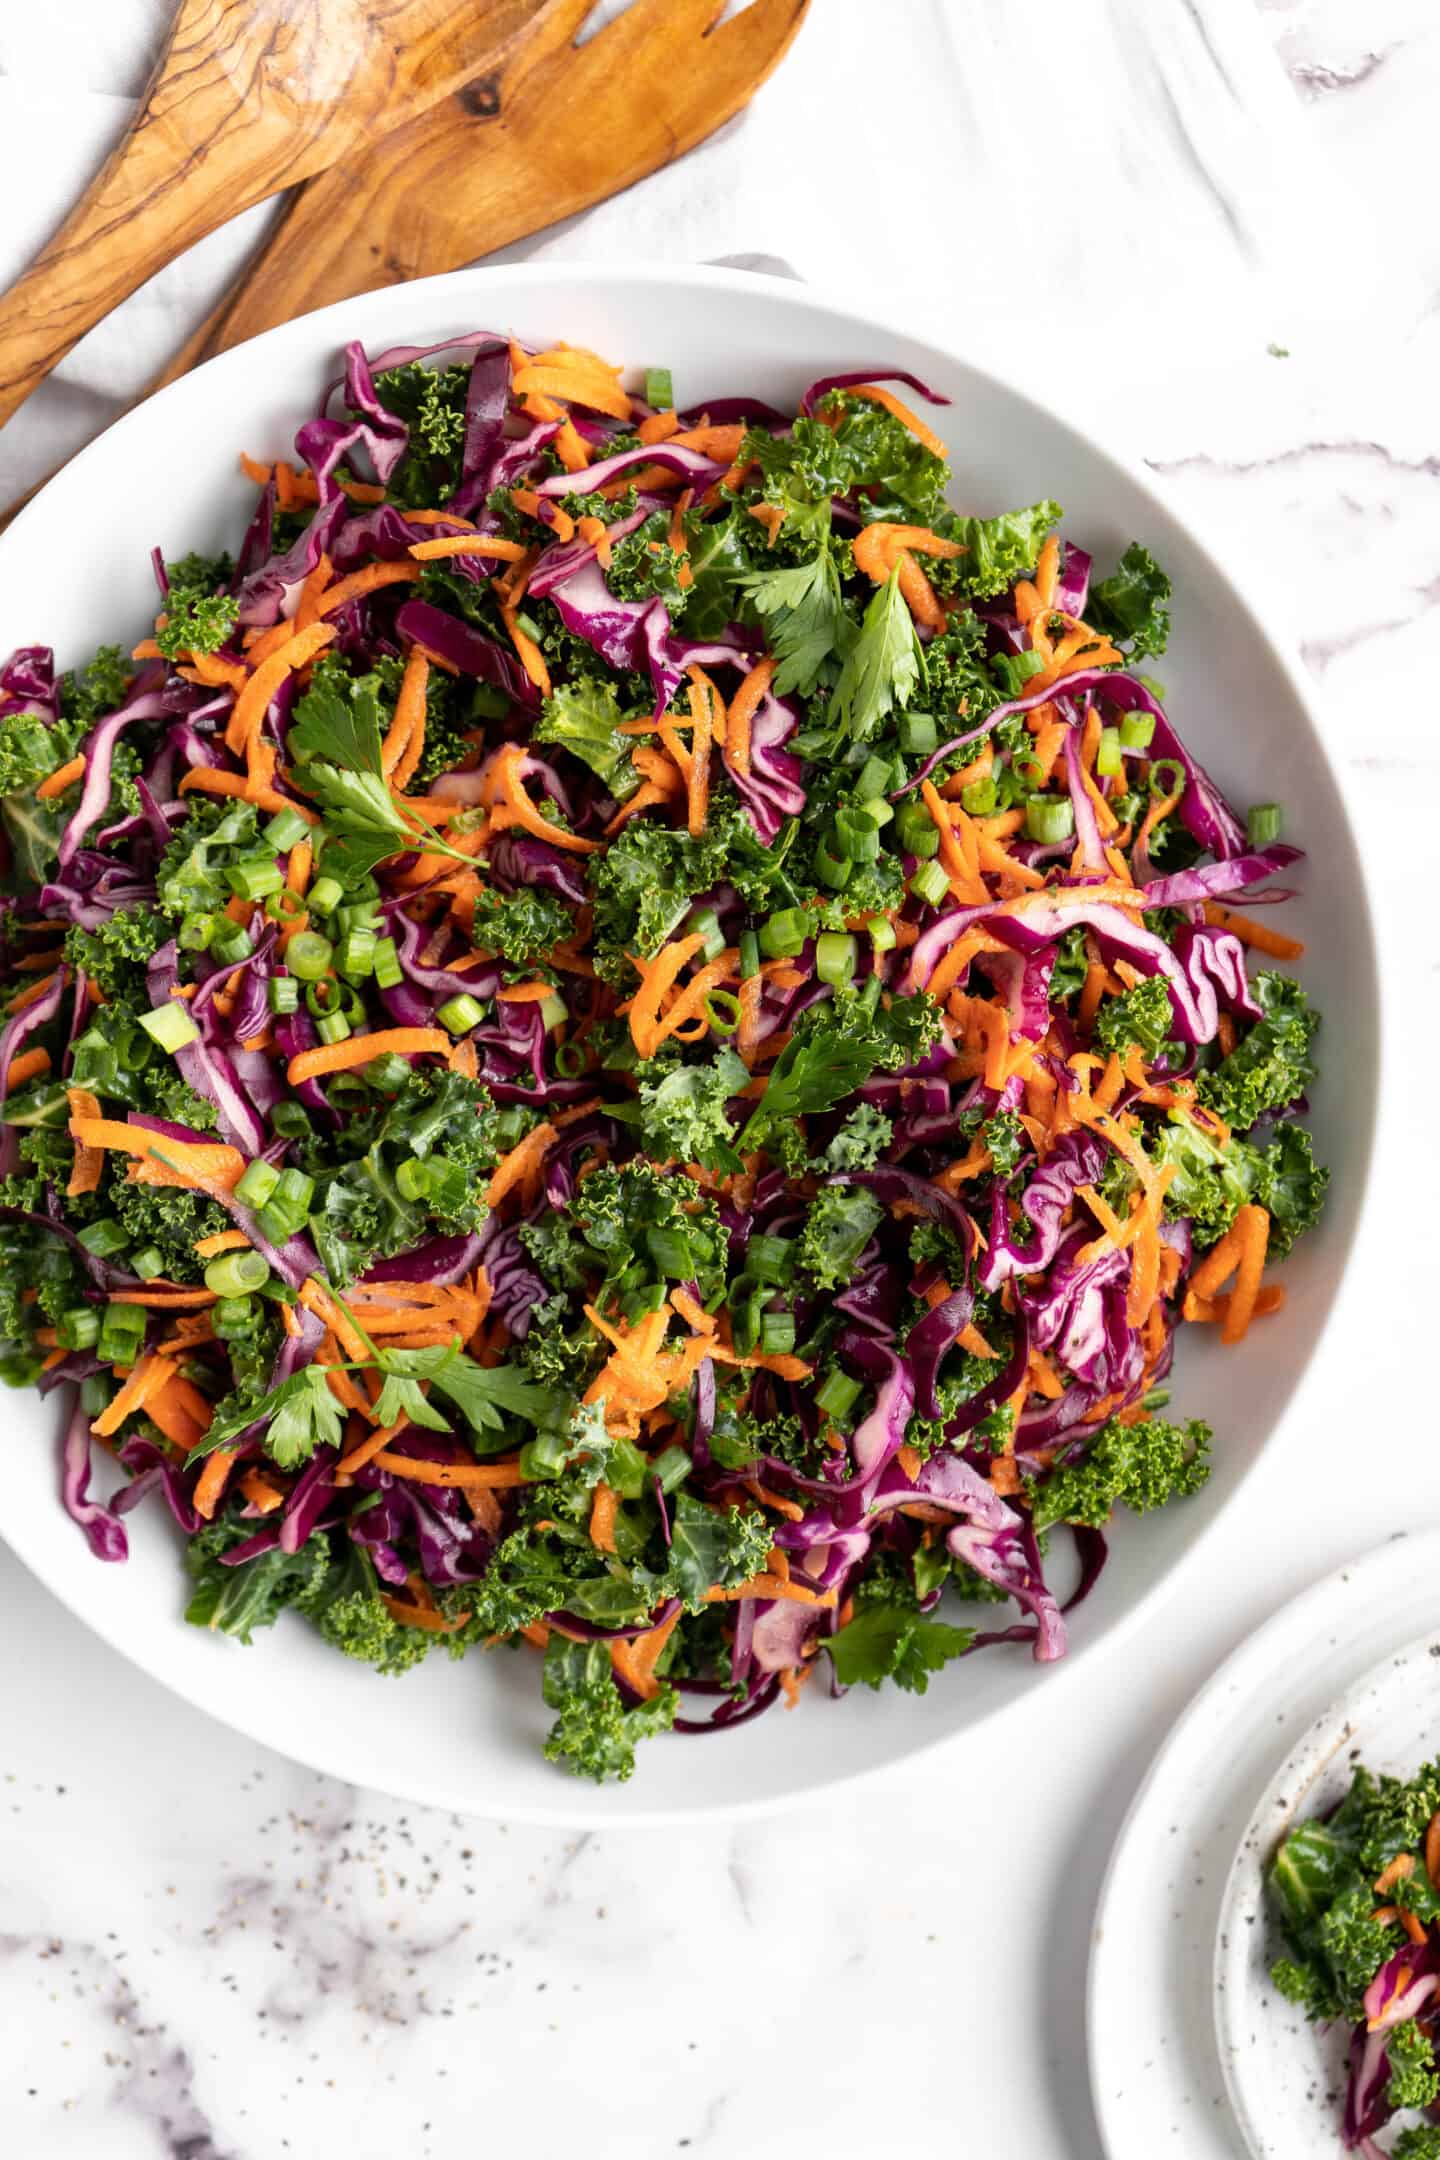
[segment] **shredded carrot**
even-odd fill
[[[589,1533],[591,1541],[599,1550],[613,1554],[615,1550],[614,1526],[619,1506],[619,1495],[611,1488],[600,1481],[595,1488],[589,1522]]]
[[[1221,1332],[1222,1343],[1230,1345],[1243,1340],[1255,1311],[1266,1255],[1271,1219],[1265,1209],[1246,1203],[1237,1213],[1234,1227],[1240,1246],[1236,1280]]]
[[[26,1009],[32,1004],[38,1002],[49,993],[54,984],[58,969],[30,985],[8,1001],[6,1011],[12,1015]]]
[[[1188,1287],[1197,1298],[1207,1300],[1213,1297],[1226,1283],[1239,1265],[1244,1240],[1237,1223],[1221,1238],[1195,1267]]]
[[[1184,794],[1184,783],[1174,792],[1162,798],[1152,798],[1141,824],[1135,843],[1135,848],[1143,853],[1153,831],[1177,808]]]
[[[41,1045],[16,1055],[10,1062],[6,1080],[7,1093],[50,1069],[52,1062],[50,1052]]]
[[[519,768],[525,752],[517,746],[508,744],[497,754],[496,765],[497,800],[492,811],[492,826],[518,825],[565,851],[588,854],[598,852],[599,844],[551,824],[536,808],[523,787]]]
[[[493,1209],[513,1188],[537,1173],[547,1150],[557,1136],[557,1127],[548,1121],[543,1121],[531,1129],[501,1160],[492,1174],[486,1193],[487,1205]]]
[[[867,399],[880,405],[907,428],[933,456],[948,461],[950,453],[947,445],[917,414],[890,391],[881,385],[867,384],[852,387],[847,390],[846,395]]]
[[[750,744],[753,719],[768,692],[776,670],[776,660],[767,654],[748,673],[728,706],[726,759],[738,773],[748,774],[750,767]]]
[[[177,1186],[211,1184],[230,1190],[246,1169],[245,1159],[236,1149],[220,1143],[193,1143],[180,1141],[142,1126],[100,1118],[71,1116],[69,1127],[72,1137],[89,1147],[125,1152],[137,1158],[137,1178],[142,1183]]]
[[[1306,951],[1303,942],[1288,937],[1217,903],[1207,901],[1202,910],[1207,923],[1229,930],[1247,947],[1279,959],[1298,959]]]
[[[176,1376],[176,1369],[171,1361],[155,1354],[140,1358],[130,1375],[110,1402],[91,1424],[91,1431],[100,1438],[116,1433],[130,1416],[144,1410],[148,1402]]]
[[[409,551],[412,558],[420,562],[459,556],[481,556],[512,561],[523,560],[529,551],[523,544],[497,536],[473,534],[460,534],[411,544]]]
[[[401,1456],[388,1449],[382,1449],[371,1458],[373,1465],[403,1479],[449,1487],[514,1487],[527,1482],[520,1470],[518,1458],[482,1463],[443,1464]]]
[[[308,1080],[339,1071],[354,1070],[383,1055],[417,1056],[430,1054],[448,1056],[452,1039],[441,1029],[399,1027],[355,1035],[333,1044],[323,1044],[297,1054],[290,1062],[286,1072],[291,1086],[297,1087]]]
[[[240,1229],[231,1229],[202,1239],[196,1242],[193,1249],[199,1258],[208,1259],[228,1251],[249,1247],[250,1241]]]
[[[341,579],[326,589],[320,600],[319,613],[322,617],[330,616],[355,600],[362,599],[375,591],[396,583],[413,582],[421,573],[415,563],[403,560],[373,563]]]
[[[196,1511],[207,1521],[212,1518],[222,1496],[236,1457],[234,1451],[222,1447],[212,1452],[206,1459],[195,1485],[192,1497]]]
[[[85,775],[86,761],[83,755],[72,758],[38,783],[34,790],[37,799],[48,801],[62,794],[73,784]]]
[[[253,737],[257,736],[265,715],[283,680],[333,641],[336,632],[331,625],[316,622],[297,632],[292,630],[283,644],[270,654],[255,671],[236,700],[226,729],[226,743],[233,752],[242,753]],[[328,601],[339,588],[332,588]]]

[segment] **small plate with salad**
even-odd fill
[[[4,1527],[101,1624],[253,1730],[257,1667],[306,1705],[302,1750],[353,1775],[544,1812],[556,1767],[622,1785],[651,1734],[705,1735],[708,1793],[740,1799],[883,1760],[1043,1679],[1070,1642],[1128,1611],[1236,1486],[1323,1321],[1359,1196],[1370,1113],[1365,1049],[1325,1075],[1320,1010],[1374,1006],[1364,901],[1338,795],[1283,664],[1193,540],[1094,450],[978,374],[766,281],[695,273],[690,327],[665,281],[542,273],[438,281],[271,334],[272,369],[228,356],[120,425],[26,512],[1,550],[14,646],[0,673],[0,796],[9,847],[1,1063],[6,1376],[48,1399],[25,1430],[28,1492]],[[164,438],[167,485],[130,499],[139,562],[87,541],[82,612],[32,572],[67,505]],[[692,1804],[686,1747],[645,1749],[669,1804]]]
[[[1435,1999],[1440,1982],[1440,1766],[1435,1750],[1440,1697],[1440,1639],[1433,1630],[1386,1656],[1318,1719],[1272,1780],[1247,1826],[1222,1902],[1215,1963],[1217,2037],[1231,2099],[1256,2160],[1294,2160],[1326,2151],[1360,2153],[1363,2160],[1440,2160],[1440,2082]]]

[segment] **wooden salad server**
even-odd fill
[[[389,127],[403,127],[502,58],[512,41],[554,0],[181,0],[170,37],[125,137],[54,237],[0,302],[0,425],[87,330],[190,244],[263,199],[335,166],[338,191],[356,188],[354,155]]]
[[[564,0],[542,12],[496,67],[350,161],[300,188],[239,283],[158,379],[169,382],[200,361],[314,308],[383,286],[457,268],[622,191],[697,145],[741,110],[783,57],[807,13],[810,0],[759,0],[717,27],[724,0],[639,0],[586,44],[573,45],[590,0]]]

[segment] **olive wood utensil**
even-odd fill
[[[496,68],[371,147],[361,159],[310,181],[298,192],[238,283],[157,380],[166,383],[213,355],[309,310],[383,286],[454,269],[610,197],[693,148],[741,110],[780,61],[800,28],[810,0],[759,0],[717,27],[724,0],[640,0],[581,47],[572,43],[590,0],[567,0],[541,14]]]
[[[0,425],[87,330],[186,247],[258,201],[338,164],[342,186],[347,156],[391,125],[404,126],[497,60],[513,40],[553,0],[181,0],[169,38],[127,134],[53,238],[0,302]]]

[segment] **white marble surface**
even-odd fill
[[[1219,1555],[1179,1578],[1138,1636],[951,1754],[795,1818],[599,1839],[425,1814],[308,1774],[167,1699],[0,1558],[0,2146],[7,2160],[248,2160],[399,2149],[419,2160],[470,2145],[755,2159],[937,2149],[1016,2160],[1097,2160],[1084,2060],[1083,1975],[1093,1900],[1113,1832],[1168,1721],[1219,1657],[1286,1594],[1403,1521],[1436,1521],[1433,1395],[1404,1346],[1433,1338],[1438,1270],[1426,1234],[1440,1203],[1433,1120],[1437,948],[1432,881],[1440,771],[1430,660],[1440,588],[1440,230],[1429,207],[1440,22],[1424,0],[837,0],[820,0],[789,63],[745,118],[685,165],[524,251],[693,258],[760,250],[948,331],[1149,463],[1180,508],[1220,535],[1277,626],[1301,640],[1377,877],[1392,1049],[1377,1188],[1341,1339],[1328,1346],[1323,1414],[1265,1467]],[[67,0],[0,19],[0,274],[32,244],[112,132],[141,79],[163,0]],[[0,491],[39,472],[141,380],[239,252],[232,232],[144,292],[0,438]],[[1344,1056],[1344,1015],[1331,1015],[1328,1054]]]

